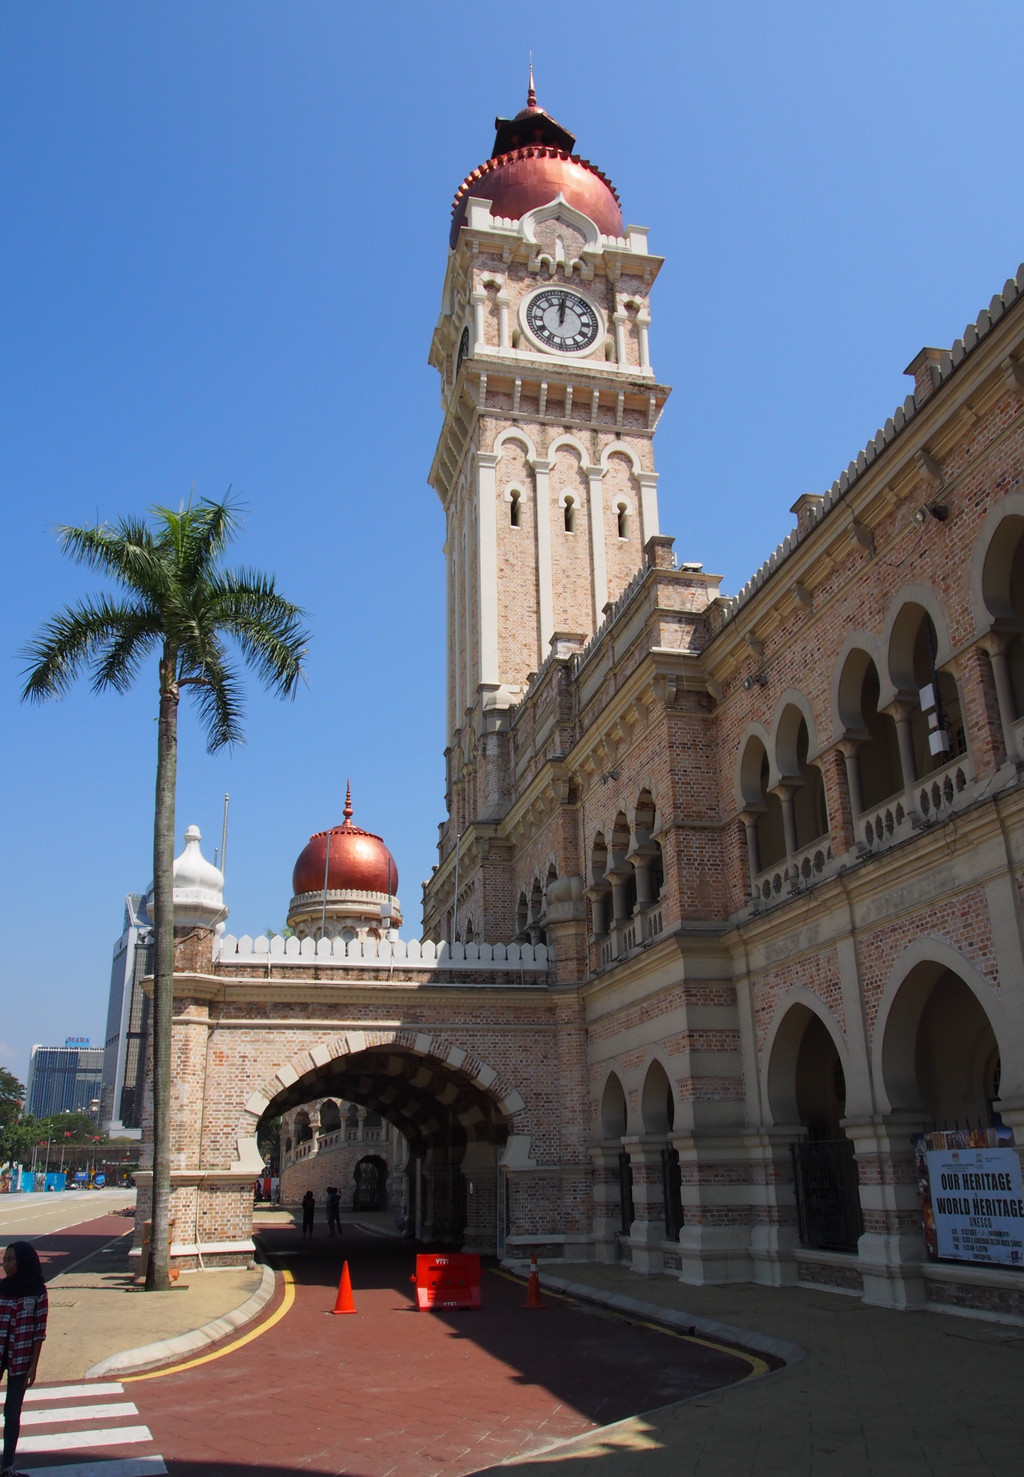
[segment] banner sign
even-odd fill
[[[993,1146],[991,1134],[981,1133],[936,1133],[922,1136],[916,1145],[926,1242],[931,1258],[1024,1268],[1024,1190],[1020,1158],[1014,1148]]]

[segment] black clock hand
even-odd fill
[[[558,321],[560,326],[564,324],[566,308],[566,301],[563,296],[560,303],[559,317]]]

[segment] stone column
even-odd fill
[[[921,1269],[925,1254],[917,1176],[911,1139],[926,1126],[921,1112],[900,1111],[858,1121],[844,1120],[842,1127],[855,1148],[865,1229],[858,1243],[859,1267],[863,1277],[863,1299],[870,1305],[901,1309],[922,1308],[925,1304],[925,1284]]]
[[[592,1189],[593,1201],[592,1229],[595,1261],[614,1264],[618,1259],[618,1237],[621,1227],[619,1166],[620,1142],[606,1141],[590,1147],[590,1156],[593,1167]]]
[[[830,837],[834,856],[840,856],[851,850],[856,842],[855,816],[860,813],[860,777],[855,750],[853,761],[854,778],[851,783],[851,762],[840,744],[821,756],[820,765],[822,773]],[[857,809],[853,808],[856,793]]]
[[[801,1124],[776,1124],[746,1136],[753,1176],[752,1194],[755,1202],[754,1223],[751,1229],[751,1251],[754,1281],[763,1285],[777,1286],[794,1285],[798,1280],[799,1272],[796,1257],[799,1240],[792,1156],[790,1146],[802,1136]]]
[[[887,710],[893,718],[896,726],[904,790],[908,792],[916,785],[918,777],[913,748],[911,725],[911,718],[916,706],[911,700],[896,700]],[[916,808],[916,800],[908,796],[908,808]]]
[[[640,1272],[658,1272],[664,1270],[664,1255],[662,1244],[666,1240],[662,1153],[668,1142],[665,1138],[652,1139],[648,1135],[623,1138],[621,1146],[629,1152],[633,1179],[634,1218],[630,1230],[633,1269]]]
[[[983,638],[980,645],[989,654],[1005,757],[1024,757],[1018,754],[1014,697],[1008,657],[1008,648],[1011,637],[1006,633],[991,631]]]
[[[535,481],[535,520],[537,556],[539,635],[538,667],[548,654],[554,629],[551,539],[551,516],[549,486],[550,461],[542,459],[536,459],[531,462]]]
[[[753,1171],[743,1130],[724,1128],[720,1131],[710,1130],[673,1133],[671,1140],[679,1155],[684,1222],[679,1235],[681,1281],[696,1284],[749,1281],[753,1273],[751,1234],[755,1197]],[[709,1111],[708,1116],[720,1116]]]
[[[759,845],[757,833],[757,824],[758,814],[752,807],[748,807],[742,814],[742,820],[745,832],[748,863],[750,895],[755,898],[758,894],[756,879],[761,870]],[[758,807],[758,812],[763,813],[764,807]]]

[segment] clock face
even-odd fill
[[[525,323],[534,339],[545,347],[558,352],[578,353],[588,350],[596,344],[600,330],[600,315],[594,305],[577,293],[561,288],[552,287],[539,291],[528,300],[525,310]]]

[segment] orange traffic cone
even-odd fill
[[[333,1314],[354,1314],[358,1311],[355,1306],[352,1291],[348,1262],[346,1260],[343,1265],[335,1307],[331,1310]]]
[[[538,1310],[545,1309],[547,1305],[541,1300],[539,1277],[536,1253],[531,1257],[531,1268],[528,1283],[526,1300],[522,1306],[528,1310]]]

